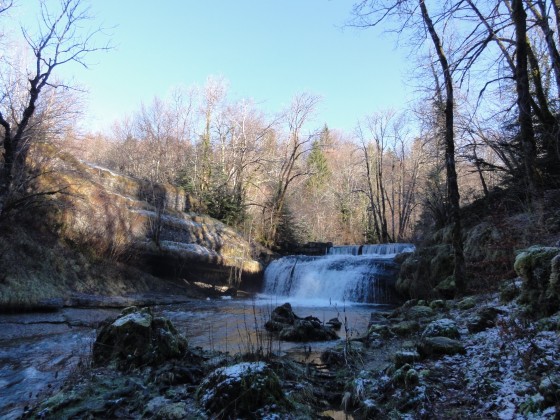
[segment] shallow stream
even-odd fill
[[[109,317],[116,317],[121,310],[115,309],[90,309],[66,308],[56,313],[45,313],[0,315],[0,419],[13,419],[19,417],[27,406],[31,406],[60,387],[67,378],[82,364],[88,364],[96,328],[100,322]],[[276,354],[289,354],[298,359],[319,363],[319,354],[327,348],[334,346],[337,342],[315,343],[288,343],[267,339],[263,326],[275,307],[286,302],[264,296],[251,299],[209,300],[154,307],[154,311],[170,319],[181,333],[188,338],[190,346],[199,346],[205,349],[236,353],[250,351],[272,352]],[[324,322],[336,317],[344,324],[339,334],[341,338],[358,336],[364,333],[372,313],[387,306],[367,304],[338,304],[306,301],[302,302],[291,302],[295,313],[302,317],[312,315]]]

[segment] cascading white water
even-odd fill
[[[394,292],[393,288],[396,277],[398,267],[393,258],[400,252],[411,252],[415,249],[413,244],[383,244],[379,245],[347,246],[331,248],[328,255],[316,257],[306,256],[292,256],[284,257],[270,263],[265,272],[264,294],[290,298],[292,300],[319,300],[331,302],[352,302],[389,303],[394,300]]]
[[[360,255],[385,256],[389,258],[394,258],[397,254],[405,252],[413,252],[415,249],[415,245],[408,243],[392,243],[390,244],[378,244],[356,245],[332,246],[328,251],[328,255],[344,255],[348,254],[355,255]]]

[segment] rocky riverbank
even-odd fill
[[[373,316],[368,330],[362,336],[340,341],[323,354],[319,364],[275,356],[272,346],[265,346],[250,354],[234,356],[190,347],[168,322],[143,309],[126,309],[117,320],[105,324],[127,329],[111,338],[115,327],[98,331],[97,348],[59,391],[25,414],[25,418],[62,418],[107,415],[117,418],[287,418],[328,418],[329,409],[344,410],[355,419],[384,418],[553,418],[557,415],[560,392],[559,336],[560,316],[555,315],[530,322],[525,313],[526,307],[516,302],[509,283],[502,294],[493,293],[456,300],[409,301],[395,310]],[[102,352],[117,342],[127,351]],[[114,337],[128,337],[125,343]]]
[[[359,335],[337,340],[317,359],[305,356],[297,360],[275,353],[275,340],[305,341],[318,338],[310,335],[310,329],[321,333],[322,339],[337,338],[322,334],[336,325],[324,325],[316,316],[298,317],[287,303],[273,310],[268,325],[269,334],[255,325],[257,341],[248,353],[238,354],[205,351],[188,343],[168,320],[146,308],[127,308],[117,318],[106,321],[98,331],[92,353],[85,357],[69,380],[39,404],[25,412],[24,418],[65,418],[107,416],[115,418],[264,418],[301,419],[328,418],[331,409],[342,410],[355,419],[388,418],[430,419],[465,418],[541,419],[557,418],[560,412],[560,300],[559,295],[560,249],[553,247],[531,247],[518,253],[514,267],[518,278],[500,283],[500,292],[482,293],[457,299],[410,300],[392,311],[374,313],[366,330]]]

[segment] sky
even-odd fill
[[[150,103],[154,96],[165,97],[174,86],[203,86],[209,76],[225,78],[229,85],[229,98],[251,99],[266,112],[277,113],[287,106],[296,94],[305,92],[322,97],[315,119],[318,127],[327,124],[331,128],[353,131],[359,118],[383,109],[404,107],[412,98],[412,88],[405,82],[410,63],[407,57],[411,52],[403,48],[397,50],[395,37],[376,28],[361,29],[344,26],[349,20],[353,1],[345,0],[162,0],[157,2],[142,0],[90,0],[91,12],[96,18],[95,23],[108,28],[112,50],[88,56],[89,69],[73,66],[60,69],[59,76],[72,78],[87,90],[87,109],[85,125],[93,130],[104,131],[115,121],[139,109],[141,102]],[[19,6],[11,15],[27,23],[33,14],[37,0],[19,0]]]

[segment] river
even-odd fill
[[[0,419],[14,419],[20,416],[24,411],[62,386],[64,382],[80,365],[88,363],[98,324],[106,318],[118,316],[119,309],[65,308],[55,313],[7,314],[0,315]],[[235,353],[258,350],[262,346],[264,352],[271,351],[277,354],[288,354],[296,358],[305,356],[307,360],[317,362],[321,352],[337,343],[310,343],[304,344],[273,341],[265,339],[263,326],[275,306],[286,303],[275,298],[260,296],[251,299],[228,299],[199,301],[154,307],[154,312],[169,318],[180,332],[188,338],[190,346],[198,346],[206,349]],[[337,316],[343,324],[339,337],[362,335],[365,331],[372,312],[388,308],[382,305],[366,304],[330,304],[326,302],[291,302],[295,313],[300,316],[313,315],[325,322]]]

